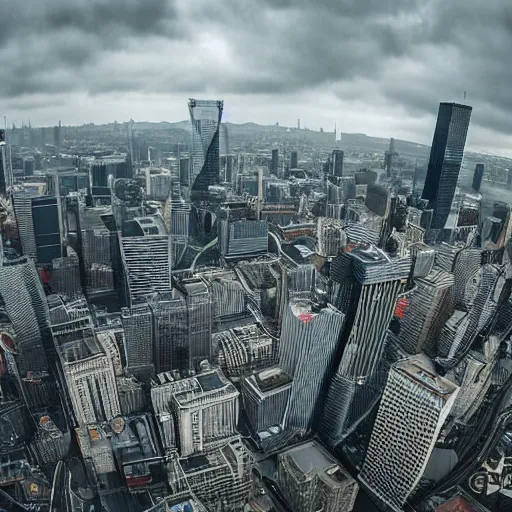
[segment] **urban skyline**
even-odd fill
[[[329,129],[337,122],[338,130],[429,143],[434,116],[430,106],[440,100],[462,102],[465,95],[475,111],[468,147],[484,150],[510,152],[508,70],[503,64],[511,38],[507,25],[511,8],[505,0],[488,2],[454,0],[447,5],[435,0],[420,3],[403,1],[393,5],[366,0],[355,3],[323,0],[319,3],[305,0],[297,3],[267,0],[235,2],[227,0],[212,8],[202,0],[150,0],[142,7],[133,0],[58,1],[46,4],[30,0],[19,6],[14,0],[7,0],[2,29],[0,62],[5,78],[0,86],[4,113],[18,124],[30,120],[35,125],[48,125],[60,118],[66,125],[93,122],[126,121],[130,118],[154,121],[186,119],[186,98],[222,97],[229,106],[223,115],[226,121],[294,125],[299,117],[302,126]]]

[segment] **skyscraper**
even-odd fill
[[[278,470],[277,477],[280,488],[294,512],[335,511],[351,512],[359,489],[358,484],[344,468],[316,441],[311,441],[295,446],[279,454],[277,458]]]
[[[223,101],[214,101],[190,99],[188,103],[192,126],[191,149],[191,163],[189,177],[189,184],[192,194],[196,193],[196,196],[202,192],[207,192],[210,185],[213,185],[219,181],[219,130],[222,116],[223,106]]]
[[[293,169],[297,168],[298,166],[298,155],[297,151],[292,151],[290,157],[290,168]]]
[[[203,371],[196,376],[179,380],[166,381],[165,373],[159,376],[160,384],[152,387],[151,396],[154,408],[157,414],[166,412],[173,415],[179,438],[180,455],[184,457],[206,450],[210,444],[235,436],[239,410],[239,393],[219,369]]]
[[[341,336],[342,354],[340,362],[330,386],[322,420],[321,429],[330,444],[334,446],[340,442],[371,405],[377,397],[370,393],[370,383],[382,356],[386,334],[395,309],[398,295],[402,287],[402,281],[407,278],[410,270],[410,260],[403,258],[391,258],[383,251],[369,244],[349,244],[331,264],[331,275],[333,282],[333,302],[347,317],[347,322]],[[366,398],[358,397],[358,393],[363,393]]]
[[[5,130],[1,129],[0,132],[0,193],[5,194],[7,190],[7,168],[8,170],[7,161],[7,147],[6,143]]]
[[[23,194],[17,193],[13,198],[16,220],[24,254],[34,259],[39,263],[51,264],[53,259],[62,257],[61,230],[57,197],[51,196],[34,196],[24,193]]]
[[[412,357],[392,365],[372,433],[366,457],[359,478],[375,495],[394,511],[399,512],[420,481],[444,422],[450,412],[459,391],[458,386],[436,374],[432,364],[426,357]]]
[[[389,148],[385,153],[385,165],[386,173],[387,177],[391,177],[391,173],[393,164],[393,158],[398,155],[397,154],[395,150],[395,142],[394,138],[390,138],[390,144]]]
[[[334,176],[341,177],[343,174],[343,165],[344,153],[342,150],[336,149],[332,151],[332,173]]]
[[[345,316],[339,311],[330,305],[322,308],[305,299],[292,299],[286,308],[283,321],[279,361],[280,367],[293,378],[289,401],[283,422],[286,428],[296,429],[304,433],[310,430],[317,420],[321,407],[321,397],[326,395],[329,374],[336,351]]]
[[[271,170],[271,172],[276,175],[277,175],[278,171],[278,155],[279,151],[277,148],[272,150]]]
[[[474,172],[472,186],[473,190],[474,190],[479,193],[484,173],[484,164],[477,164]]]
[[[449,215],[461,166],[466,138],[472,110],[471,106],[452,103],[441,103],[439,109],[429,161],[427,175],[422,195],[422,199],[427,199],[434,210],[431,228],[435,230],[443,229]]]

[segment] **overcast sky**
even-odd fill
[[[30,120],[33,126],[54,125],[60,118],[63,124],[102,123],[116,121],[180,121],[188,118],[187,98],[225,99],[225,121],[297,126],[297,117],[307,128],[332,130],[335,122],[341,131],[407,139],[430,145],[439,101],[463,101],[464,90],[474,110],[468,137],[468,147],[512,156],[512,2],[508,0],[40,0],[0,0],[0,113],[19,125]]]

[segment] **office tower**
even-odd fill
[[[35,162],[33,157],[26,157],[24,158],[23,159],[23,169],[24,175],[25,177],[34,175],[35,166]]]
[[[335,257],[341,249],[345,247],[347,242],[347,237],[345,232],[343,229],[343,224],[339,221],[324,217],[319,217],[317,228],[318,252],[321,256],[328,257]]]
[[[251,470],[252,458],[240,439],[235,439],[229,442],[213,448],[204,454],[198,454],[185,458],[172,458],[170,464],[169,481],[171,488],[174,492],[189,490],[196,494],[208,510],[220,510],[228,512],[233,512],[244,508],[251,485]]]
[[[391,258],[383,251],[369,244],[349,244],[332,263],[331,271],[334,304],[349,317],[343,333],[344,352],[340,365],[341,374],[360,377],[370,375],[375,368],[381,356],[383,339],[394,310],[397,297],[402,285],[402,281],[407,278],[411,264],[408,258]]]
[[[290,168],[292,169],[296,169],[298,166],[298,152],[296,151],[292,151],[290,155]]]
[[[430,207],[434,210],[432,222],[430,227],[434,230],[443,229],[450,212],[453,199],[463,157],[464,148],[471,115],[472,107],[453,103],[440,103],[436,127],[434,134],[427,174],[423,191],[422,198],[428,200]]]
[[[279,150],[276,148],[272,150],[271,169],[271,173],[277,175],[278,173],[278,168]]]
[[[134,229],[138,229],[139,233],[134,236],[120,236],[120,242],[121,256],[127,288],[127,299],[129,306],[147,301],[147,297],[157,292],[168,292],[171,288],[171,258],[170,239],[160,218],[154,217],[135,218],[133,225]]]
[[[88,229],[82,229],[80,239],[82,256],[84,264],[85,276],[85,290],[88,296],[114,291],[114,272],[113,263],[118,252],[116,244],[116,234],[109,231],[104,227],[96,228],[82,222],[82,226],[86,225]]]
[[[338,345],[338,341],[344,322],[344,315],[330,305],[324,307],[313,304],[309,299],[291,299],[285,310],[281,332],[281,338],[279,352],[279,365],[282,370],[293,378],[290,396],[283,422],[285,428],[294,429],[304,434],[310,431],[318,419],[322,405],[320,397],[325,396],[331,368]]]
[[[456,399],[459,389],[456,385],[435,373],[432,363],[426,357],[412,357],[394,364],[391,368],[372,433],[370,442],[359,478],[362,482],[380,500],[396,512],[403,510],[403,506],[420,481],[433,450],[442,427]]]
[[[395,150],[395,142],[394,138],[390,138],[390,144],[389,148],[385,153],[385,157],[384,166],[386,171],[386,175],[388,178],[391,177],[391,173],[393,166],[393,162],[394,158],[398,155]]]
[[[123,415],[130,415],[134,413],[143,411],[146,406],[146,400],[145,391],[142,383],[138,381],[133,377],[118,377],[116,378],[121,411]]]
[[[394,313],[398,295],[410,271],[411,263],[408,258],[391,258],[381,250],[369,244],[350,244],[331,263],[332,301],[346,316],[347,320],[341,337],[342,351],[341,359],[329,389],[321,426],[322,433],[331,445],[335,446],[344,438],[378,398],[378,394],[372,383],[382,356],[387,330]]]
[[[242,381],[242,399],[245,412],[250,425],[254,432],[259,433],[264,431],[272,427],[281,426],[290,397],[292,388],[292,377],[278,367],[273,367],[253,374]]]
[[[210,291],[205,281],[200,278],[193,278],[183,281],[182,286],[187,307],[188,319],[188,336],[189,368],[193,368],[204,359],[211,359],[212,353],[211,333],[212,327],[212,300]]]
[[[220,136],[219,151],[220,155],[228,155],[230,152],[229,137],[229,133],[228,128],[226,123],[221,123],[220,126]]]
[[[229,321],[231,319],[242,316],[246,317],[246,299],[243,287],[237,278],[235,273],[222,272],[217,276],[214,274],[210,280],[210,287],[212,298],[212,314],[215,322],[221,327],[224,320]]]
[[[62,347],[61,355],[68,388],[76,419],[79,425],[84,426],[112,420],[121,413],[114,371],[111,361],[100,349],[97,344],[91,343],[89,347],[80,354],[81,358],[75,359],[76,355],[69,351],[68,347]]]
[[[451,318],[446,323],[439,340],[439,353],[441,357],[437,361],[441,364],[451,367],[469,349],[477,336],[483,329],[487,327],[497,311],[504,290],[505,280],[503,269],[493,264],[484,264],[467,284],[464,299],[463,310],[455,310]]]
[[[319,510],[327,512],[350,512],[353,508],[359,489],[357,483],[341,464],[337,462],[325,448],[317,441],[310,441],[284,451],[277,456],[277,482],[279,487],[293,512],[315,512]]]
[[[223,101],[211,101],[190,99],[188,104],[192,126],[191,149],[190,153],[191,159],[191,163],[189,175],[189,186],[192,194],[199,194],[207,192],[209,186],[218,183],[219,179],[219,129],[222,117],[223,105]]]
[[[342,150],[336,149],[332,151],[332,174],[337,177],[341,177],[343,174],[343,165],[344,153]]]
[[[90,187],[105,187],[109,186],[109,176],[112,176],[114,180],[122,178],[132,178],[132,165],[130,160],[127,155],[120,157],[118,156],[106,157],[92,161],[89,166]]]
[[[475,168],[474,174],[473,176],[472,187],[476,192],[480,192],[480,188],[482,183],[484,172],[484,164],[477,164]]]
[[[154,322],[154,353],[156,374],[176,369],[181,371],[190,369],[189,346],[188,340],[189,328],[187,306],[186,302],[183,296],[179,294],[173,295],[171,292],[156,294],[151,301],[150,306],[153,314]]]
[[[268,252],[268,223],[263,220],[249,220],[245,219],[241,220],[231,221],[227,219],[221,220],[220,235],[220,252],[225,259],[254,257]]]
[[[470,281],[480,269],[482,262],[482,251],[478,248],[466,247],[456,253],[452,269],[455,281],[454,292],[454,306],[458,309],[464,309],[464,298],[467,286]]]
[[[8,176],[8,165],[7,161],[8,155],[8,150],[6,142],[6,135],[4,129],[0,129],[0,194],[5,195],[7,191],[7,187],[9,183]]]
[[[148,199],[160,201],[164,201],[168,198],[171,191],[174,178],[170,172],[151,173],[150,169],[146,169],[146,194]]]
[[[126,368],[129,374],[131,374],[142,380],[145,380],[154,373],[153,346],[153,316],[151,310],[147,304],[139,304],[128,308],[122,308],[122,321],[125,333],[125,344],[124,348],[126,361]]]
[[[448,373],[446,377],[460,386],[460,390],[450,413],[453,418],[464,425],[468,424],[483,402],[491,385],[492,375],[496,365],[500,342],[498,336],[491,336],[483,342],[482,352],[471,349],[461,362],[453,371]]]
[[[415,280],[416,285],[399,304],[403,307],[398,319],[400,328],[396,336],[398,344],[409,354],[424,352],[433,358],[436,354],[436,346],[445,323],[453,312],[454,282],[453,274],[444,271],[436,267],[426,276]]]
[[[15,215],[23,251],[25,255],[30,257],[40,264],[51,264],[53,259],[62,257],[61,224],[57,197],[49,196],[33,196],[23,193],[13,195],[13,200]]]
[[[241,325],[215,333],[212,337],[212,344],[216,352],[219,365],[232,382],[237,382],[246,376],[275,364],[278,340],[253,322],[247,325]],[[226,318],[226,324],[231,325],[230,318]],[[214,309],[217,303],[214,299],[213,303]],[[223,324],[221,319],[218,324]],[[243,319],[239,318],[242,324]]]
[[[48,307],[43,288],[33,261],[26,257],[11,261],[5,261],[4,265],[0,266],[0,288],[5,307],[16,333],[17,352],[20,356],[18,360],[18,368],[20,377],[25,378],[28,373],[47,372],[48,368],[44,348],[51,343],[50,321]]]
[[[190,203],[185,202],[181,197],[173,195],[167,199],[164,212],[164,217],[168,231],[170,235],[172,255],[171,259],[174,269],[178,266],[188,246],[189,240],[191,209]]]
[[[159,375],[160,384],[152,387],[151,394],[154,409],[156,414],[169,413],[174,416],[179,442],[179,453],[183,457],[207,450],[208,446],[219,441],[236,435],[236,429],[239,411],[239,393],[236,389],[226,378],[219,369],[203,371],[195,376],[178,380],[167,381],[168,377],[164,374]]]
[[[52,293],[62,294],[70,298],[72,298],[82,294],[79,265],[79,261],[75,254],[74,256],[68,256],[54,259],[52,262],[52,272],[51,289]]]

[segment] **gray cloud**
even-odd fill
[[[512,78],[509,50],[512,45],[512,7],[509,0],[300,0],[135,0],[57,0],[48,3],[37,0],[3,0],[2,9],[8,15],[0,17],[0,63],[3,78],[0,82],[0,94],[19,110],[38,102],[34,98],[42,94],[62,96],[77,93],[99,96],[109,93],[171,94],[208,91],[220,95],[232,94],[254,99],[262,95],[274,94],[284,99],[296,93],[336,94],[341,101],[352,100],[370,105],[376,113],[394,111],[404,117],[404,122],[435,115],[439,101],[461,100],[465,89],[474,108],[472,125],[501,134],[512,134],[512,96],[508,91]],[[427,126],[424,133],[430,136],[433,126]],[[269,121],[276,118],[274,112],[269,112]]]

